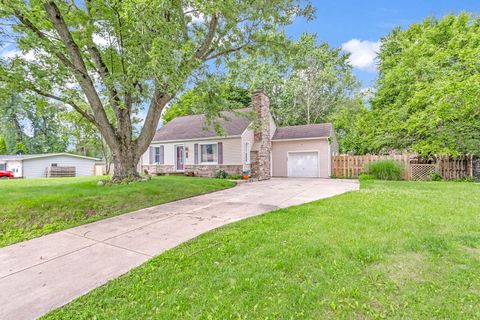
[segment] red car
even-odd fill
[[[14,176],[13,172],[9,171],[0,171],[0,179],[5,179],[5,178],[9,179],[14,178]]]

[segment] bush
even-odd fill
[[[234,180],[241,180],[242,178],[242,176],[240,175],[228,175],[227,179]]]
[[[443,177],[438,173],[432,173],[430,177],[431,181],[443,181]]]
[[[402,180],[402,175],[403,169],[397,162],[390,160],[380,160],[382,161],[373,162],[368,165],[367,173],[376,179],[383,180]]]
[[[224,170],[220,170],[216,172],[215,177],[215,178],[220,179],[226,179],[228,175]]]

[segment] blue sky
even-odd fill
[[[395,0],[391,1],[385,0],[367,0],[363,1],[343,0],[312,0],[313,5],[317,8],[317,18],[312,22],[298,21],[286,31],[292,36],[296,37],[304,32],[316,33],[319,41],[326,41],[331,45],[337,47],[343,46],[344,49],[352,53],[352,63],[355,73],[362,82],[363,87],[369,87],[373,85],[376,74],[374,65],[375,51],[378,47],[378,40],[396,26],[407,27],[412,23],[418,22],[428,16],[441,17],[450,13],[458,13],[462,11],[467,11],[480,14],[480,0]]]

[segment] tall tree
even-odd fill
[[[348,62],[348,54],[343,53],[340,49],[331,47],[325,43],[317,43],[315,35],[309,34],[303,34],[297,42],[291,41],[282,43],[282,47],[275,51],[273,55],[266,57],[246,57],[242,59],[237,59],[231,62],[236,64],[236,68],[229,73],[229,77],[234,84],[251,88],[260,87],[265,88],[270,98],[271,110],[274,118],[279,125],[294,125],[316,123],[330,121],[334,113],[339,109],[347,105],[351,105],[352,101],[361,102],[358,98],[359,88],[359,83],[352,73],[352,69]]]
[[[449,15],[441,19],[427,18],[423,22],[411,25],[407,30],[395,29],[383,39],[379,59],[379,77],[375,95],[372,101],[372,114],[368,116],[373,120],[365,130],[365,136],[369,136],[370,151],[381,151],[409,149],[424,155],[433,154],[448,154],[473,153],[480,154],[480,109],[479,105],[480,87],[480,18],[474,15],[464,13],[457,15]]]
[[[166,111],[162,116],[164,125],[176,117],[195,114],[209,113],[209,109],[213,108],[217,111],[236,109],[246,107],[251,104],[251,99],[249,90],[240,87],[234,86],[223,77],[217,76],[209,76],[205,80],[200,82],[193,88],[187,91],[178,98]]]
[[[7,147],[6,143],[5,138],[0,136],[0,155],[2,155],[3,153],[3,155],[7,154]]]
[[[35,52],[36,61],[18,58],[8,69],[9,80],[21,83],[29,90],[38,94],[67,103],[89,121],[97,127],[112,152],[114,164],[114,181],[129,177],[138,178],[136,166],[140,157],[147,149],[153,137],[164,107],[187,83],[203,75],[208,61],[228,64],[227,57],[241,53],[255,54],[284,37],[282,28],[291,23],[296,16],[312,17],[313,11],[311,5],[299,6],[306,1],[283,0],[247,1],[243,0],[207,1],[200,0],[180,1],[130,0],[43,1],[1,0],[0,11],[6,23],[13,23],[13,35],[24,52]],[[144,124],[138,135],[134,136],[132,118],[136,110],[147,108]]]

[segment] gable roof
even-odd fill
[[[203,138],[218,137],[219,135],[216,131],[212,123],[209,127],[204,114],[194,115],[178,117],[173,119],[164,126],[158,129],[153,139],[153,142],[164,141],[173,141]],[[252,121],[250,114],[251,114],[252,108],[246,108],[233,111],[227,111],[221,112],[221,118],[215,121],[220,124],[223,129],[225,136],[239,136],[245,131]]]
[[[41,158],[57,156],[69,156],[77,158],[81,158],[86,159],[98,161],[99,159],[91,157],[67,153],[63,152],[64,153],[54,153],[40,154],[20,155],[22,156],[14,155],[0,155],[0,160],[8,161],[11,160],[15,161],[16,160],[25,160]]]
[[[332,130],[332,123],[323,123],[321,124],[317,124],[303,125],[284,127],[278,127],[273,135],[272,140],[284,140],[293,139],[316,138],[326,138],[331,136]]]

